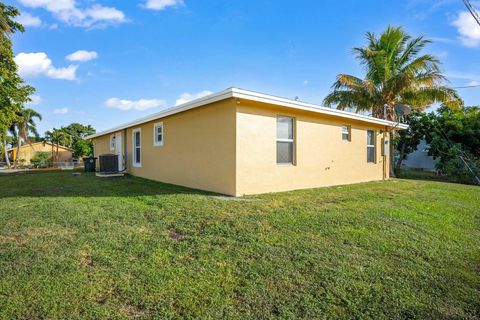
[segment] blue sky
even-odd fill
[[[14,36],[16,58],[24,79],[38,90],[31,106],[43,114],[44,120],[39,123],[40,132],[74,122],[92,125],[100,131],[210,92],[214,92],[233,86],[291,98],[297,96],[303,101],[321,103],[338,73],[347,73],[362,76],[362,70],[351,53],[351,48],[364,45],[364,32],[371,31],[379,33],[389,25],[401,25],[412,35],[425,35],[435,42],[426,49],[443,60],[442,68],[453,86],[480,84],[480,29],[469,15],[461,0],[360,1],[356,0],[289,1],[285,0],[128,0],[14,0],[5,2],[20,7],[23,16],[19,18],[26,26],[27,32]],[[480,105],[480,88],[458,90],[468,105]],[[479,9],[480,3],[474,3]]]

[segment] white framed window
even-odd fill
[[[277,121],[276,125],[277,131],[276,147],[277,151],[277,164],[294,164],[295,160],[295,147],[294,118],[290,117],[282,116],[277,116]]]
[[[163,122],[158,122],[160,123],[155,123],[153,129],[153,145],[156,146],[163,146],[164,140],[164,129]]]
[[[367,130],[367,162],[370,163],[375,163],[376,161],[376,156],[375,131],[373,130]]]
[[[113,135],[110,135],[110,151],[115,151],[115,134],[111,134]]]
[[[342,125],[342,140],[345,141],[351,141],[351,126],[347,125]]]
[[[132,148],[133,146],[132,155],[132,166],[135,167],[141,167],[141,130],[139,127],[138,129],[134,129],[132,132]]]

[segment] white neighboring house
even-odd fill
[[[402,168],[417,169],[427,171],[436,171],[435,165],[439,162],[439,158],[435,159],[431,156],[428,155],[428,150],[429,146],[426,141],[422,139],[417,147],[417,150],[414,151],[406,156],[402,163]]]

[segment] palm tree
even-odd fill
[[[16,119],[12,126],[11,125],[10,131],[17,139],[17,148],[16,159],[18,163],[22,141],[31,144],[29,137],[29,133],[32,133],[38,139],[39,135],[36,128],[36,124],[34,118],[39,118],[37,119],[42,120],[42,115],[32,109],[24,108],[17,113]]]
[[[55,141],[56,139],[55,134],[53,130],[57,130],[55,129],[51,130],[53,131],[46,131],[45,134],[44,138],[42,138],[42,142],[49,142],[51,146],[51,161],[54,162],[56,157],[55,154]]]
[[[395,120],[394,104],[409,104],[414,110],[422,110],[436,102],[440,102],[452,108],[463,104],[456,91],[443,85],[446,79],[439,69],[439,60],[431,54],[419,55],[420,51],[431,42],[422,36],[413,39],[400,28],[390,27],[378,37],[370,32],[365,35],[368,41],[367,47],[353,49],[354,54],[367,71],[364,79],[345,74],[339,74],[332,87],[333,91],[324,99],[324,105],[329,107],[336,105],[337,109],[352,109],[356,111],[370,111],[374,117],[383,118],[390,120]]]
[[[366,34],[368,45],[362,48],[354,48],[353,52],[364,67],[366,72],[364,79],[346,74],[339,74],[332,87],[333,91],[324,99],[324,105],[328,107],[336,105],[337,109],[351,109],[357,112],[368,111],[375,117],[393,121],[397,119],[394,109],[395,104],[404,104],[412,106],[413,110],[420,111],[437,102],[442,103],[451,108],[463,105],[462,101],[455,90],[444,85],[446,79],[439,69],[440,60],[429,54],[420,55],[421,51],[430,41],[421,36],[414,39],[403,31],[401,27],[389,27],[379,37],[370,32]],[[390,158],[393,162],[393,145],[390,142]],[[390,176],[395,176],[393,169],[393,163],[390,163]],[[391,132],[391,136],[396,133]]]
[[[58,160],[59,147],[60,145],[65,146],[69,146],[72,142],[72,138],[70,134],[61,129],[55,129],[55,127],[52,131],[48,131],[47,130],[46,135],[48,139],[52,145],[52,158],[53,156],[55,162],[59,161]],[[54,145],[56,147],[56,151],[54,154]]]

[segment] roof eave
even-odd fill
[[[138,125],[174,114],[182,112],[202,106],[211,103],[226,99],[232,97],[232,88],[230,88],[217,93],[216,93],[200,98],[194,100],[159,112],[136,120],[111,129],[90,135],[85,137],[84,139],[89,140],[101,136],[109,134],[116,132]]]
[[[386,126],[393,129],[407,129],[408,125],[375,118],[363,115],[335,109],[323,107],[317,105],[269,95],[252,91],[236,88],[228,88],[228,89],[188,102],[136,120],[111,129],[87,136],[84,139],[88,140],[127,129],[128,128],[175,114],[199,107],[207,104],[234,97],[235,98],[243,99],[283,106],[323,114],[344,118]]]
[[[233,88],[233,96],[238,98],[279,105],[312,112],[356,120],[387,126],[391,128],[407,129],[408,125],[386,120],[375,118],[368,116],[345,111],[320,106],[308,103],[263,94],[251,91]]]

